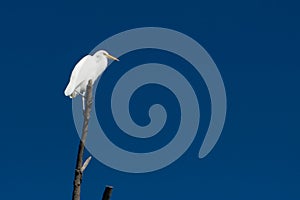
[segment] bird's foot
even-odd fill
[[[75,89],[76,94],[78,94],[83,97],[85,97],[85,94],[82,93],[76,90]]]

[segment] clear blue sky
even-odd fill
[[[62,94],[68,81],[71,70],[80,57],[88,53],[100,42],[112,35],[128,29],[146,26],[154,26],[170,28],[184,33],[195,39],[207,50],[218,66],[225,84],[228,98],[228,114],[222,136],[213,151],[205,159],[197,160],[197,155],[209,117],[209,111],[203,114],[203,127],[189,150],[176,162],[160,171],[144,174],[129,174],[113,170],[93,159],[85,173],[82,188],[82,199],[100,199],[105,185],[111,185],[115,187],[112,200],[136,199],[227,199],[236,200],[245,199],[300,200],[300,167],[299,102],[300,68],[299,70],[300,22],[299,3],[295,1],[262,1],[258,0],[244,1],[131,1],[32,1],[6,1],[1,3],[0,9],[1,79],[1,113],[0,168],[1,174],[0,189],[1,199],[71,199],[73,173],[79,139],[73,123],[71,101]],[[142,94],[137,94],[137,107],[131,112],[136,113],[143,104]],[[207,92],[204,86],[199,85],[200,96],[207,100]],[[126,144],[119,136],[113,135],[114,142]],[[201,105],[205,111],[209,102],[203,100]],[[142,56],[135,62],[142,63],[148,57]],[[154,142],[160,144],[166,140]]]

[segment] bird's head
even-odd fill
[[[97,59],[101,60],[102,59],[109,59],[117,61],[119,61],[119,59],[109,54],[107,51],[103,50],[101,50],[97,51],[94,55],[96,58]]]

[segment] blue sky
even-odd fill
[[[170,28],[184,33],[193,38],[205,48],[214,60],[222,75],[226,89],[228,101],[228,111],[225,126],[221,137],[214,149],[206,158],[199,160],[197,155],[209,118],[207,92],[201,83],[197,87],[203,97],[203,126],[194,142],[185,154],[173,164],[159,171],[145,174],[130,174],[110,169],[93,158],[86,171],[82,187],[82,199],[99,199],[106,184],[115,186],[112,199],[180,199],[184,198],[203,199],[290,199],[299,199],[300,176],[299,119],[299,47],[300,43],[299,14],[299,4],[295,1],[169,1],[121,1],[95,1],[24,1],[2,2],[0,8],[1,36],[1,106],[1,138],[0,142],[1,162],[1,176],[0,191],[3,199],[66,199],[71,198],[73,176],[73,172],[79,139],[73,122],[71,102],[63,93],[73,66],[82,56],[88,53],[99,43],[111,35],[133,28],[151,26]],[[133,108],[133,116],[143,105],[143,94],[137,94],[137,108]],[[114,142],[128,145],[120,137],[113,135]],[[131,62],[143,63],[147,58],[146,54]],[[165,139],[156,142],[162,145]]]

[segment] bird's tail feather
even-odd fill
[[[68,84],[68,85],[65,90],[64,93],[66,96],[71,96],[75,89],[71,84]]]

